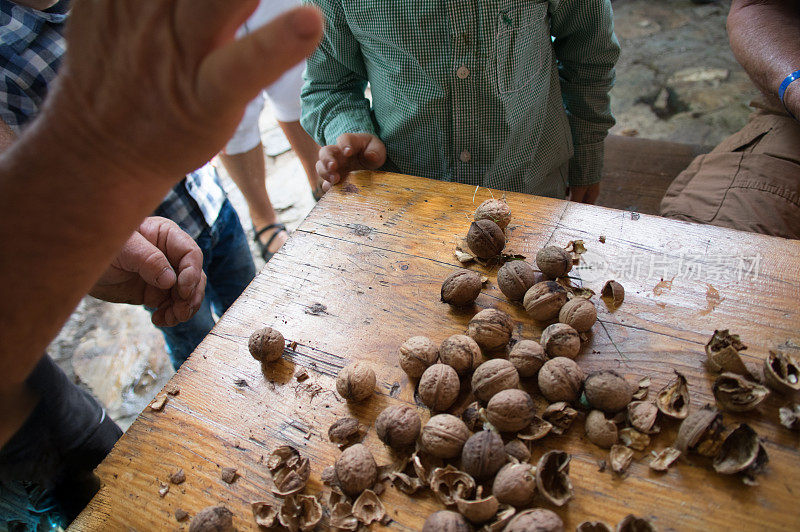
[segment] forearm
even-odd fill
[[[787,0],[734,0],[728,18],[728,30],[732,49],[736,58],[740,62],[756,85],[773,105],[780,106],[777,90],[788,74],[800,69],[800,9],[795,1]],[[795,116],[800,116],[800,80],[790,85],[785,94],[785,102]]]
[[[7,123],[0,118],[0,153],[6,151],[16,139],[16,136],[12,129],[6,124]]]

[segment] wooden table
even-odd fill
[[[242,530],[255,528],[249,502],[272,498],[265,458],[277,445],[292,444],[312,460],[313,472],[307,492],[321,491],[320,472],[340,454],[326,438],[328,426],[340,416],[353,415],[369,425],[388,404],[414,403],[414,386],[398,367],[396,348],[410,336],[427,335],[437,342],[462,331],[479,308],[492,307],[507,311],[519,322],[515,337],[538,339],[541,329],[499,293],[493,271],[475,309],[457,312],[438,300],[442,280],[460,266],[453,254],[456,242],[467,232],[474,206],[491,196],[489,190],[393,174],[361,173],[331,191],[248,288],[172,380],[181,390],[161,412],[145,410],[97,470],[104,486],[73,526],[75,530],[154,530],[187,528],[173,517],[179,507],[192,515],[206,506],[224,502],[235,514],[235,525]],[[598,300],[599,320],[577,361],[586,372],[604,368],[616,369],[634,383],[644,376],[652,377],[651,398],[680,370],[688,377],[693,410],[713,400],[710,390],[712,379],[704,369],[704,346],[715,329],[729,328],[743,337],[749,362],[759,362],[771,347],[800,345],[800,245],[796,242],[519,194],[506,195],[513,214],[507,251],[533,258],[541,246],[583,239],[589,252],[583,256],[596,267],[603,259],[613,266],[640,266],[634,275],[615,274],[628,291],[623,305],[612,313]],[[572,453],[571,476],[576,496],[565,508],[557,509],[569,530],[588,518],[614,525],[629,513],[651,517],[661,530],[800,529],[800,456],[797,436],[778,424],[778,409],[790,400],[773,396],[750,415],[725,415],[726,424],[748,421],[764,439],[771,460],[757,487],[747,487],[737,478],[716,475],[705,460],[689,456],[663,475],[648,470],[649,449],[661,450],[673,441],[678,424],[661,421],[664,429],[647,451],[639,452],[625,479],[597,468],[608,453],[587,442],[580,419],[565,436],[549,436],[534,447],[533,460],[552,448]],[[379,379],[376,396],[364,404],[347,405],[333,392],[335,375],[350,360],[372,361]],[[429,513],[442,508],[430,495],[411,498],[389,487],[382,498],[393,521],[391,529],[418,530]],[[291,344],[281,362],[263,370],[247,351],[247,339],[254,330],[265,325],[277,327]],[[572,274],[598,293],[608,275],[578,268]],[[187,479],[160,498],[158,489],[178,467],[185,470]],[[391,458],[372,430],[365,442],[382,464]],[[761,257],[756,269],[739,279],[738,257]],[[220,479],[221,467],[236,466],[241,477],[229,486]],[[302,366],[311,378],[299,383],[293,376]],[[425,421],[429,412],[418,408]]]

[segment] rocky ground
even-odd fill
[[[726,0],[698,5],[688,0],[614,0],[616,31],[623,49],[618,66],[617,84],[612,94],[612,103],[618,122],[615,133],[713,146],[744,124],[749,113],[748,103],[757,93],[728,48],[725,21],[730,2]],[[124,429],[128,426],[173,373],[160,334],[149,324],[149,315],[141,308],[103,303],[86,297],[47,351],[74,380],[94,392]],[[267,109],[261,119],[268,169],[268,190],[281,219],[291,230],[297,227],[314,205],[302,168],[293,155]],[[252,227],[241,195],[227,176],[223,176],[225,186],[246,228]]]

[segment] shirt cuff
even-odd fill
[[[335,144],[340,135],[347,133],[368,133],[377,136],[371,116],[363,112],[355,111],[350,111],[337,114],[326,124],[324,131],[325,140],[325,145]]]
[[[569,170],[569,186],[589,186],[600,182],[602,174],[604,151],[604,142],[597,143],[574,145],[574,155],[570,161]]]

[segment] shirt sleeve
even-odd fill
[[[351,132],[363,132],[375,135],[376,131],[370,109],[370,102],[365,96],[367,73],[359,43],[347,23],[340,0],[309,0],[322,10],[326,19],[325,33],[320,45],[307,61],[304,86],[301,93],[302,103],[302,125],[315,139],[322,146],[335,143],[340,134]]]
[[[574,148],[574,156],[570,162],[569,181],[570,186],[583,186],[597,183],[601,179],[605,139],[609,129],[616,123],[611,111],[609,93],[615,82],[615,67],[620,51],[619,43],[614,33],[611,0],[551,0],[551,31],[554,38],[554,47],[557,60],[563,99],[572,132]]]

